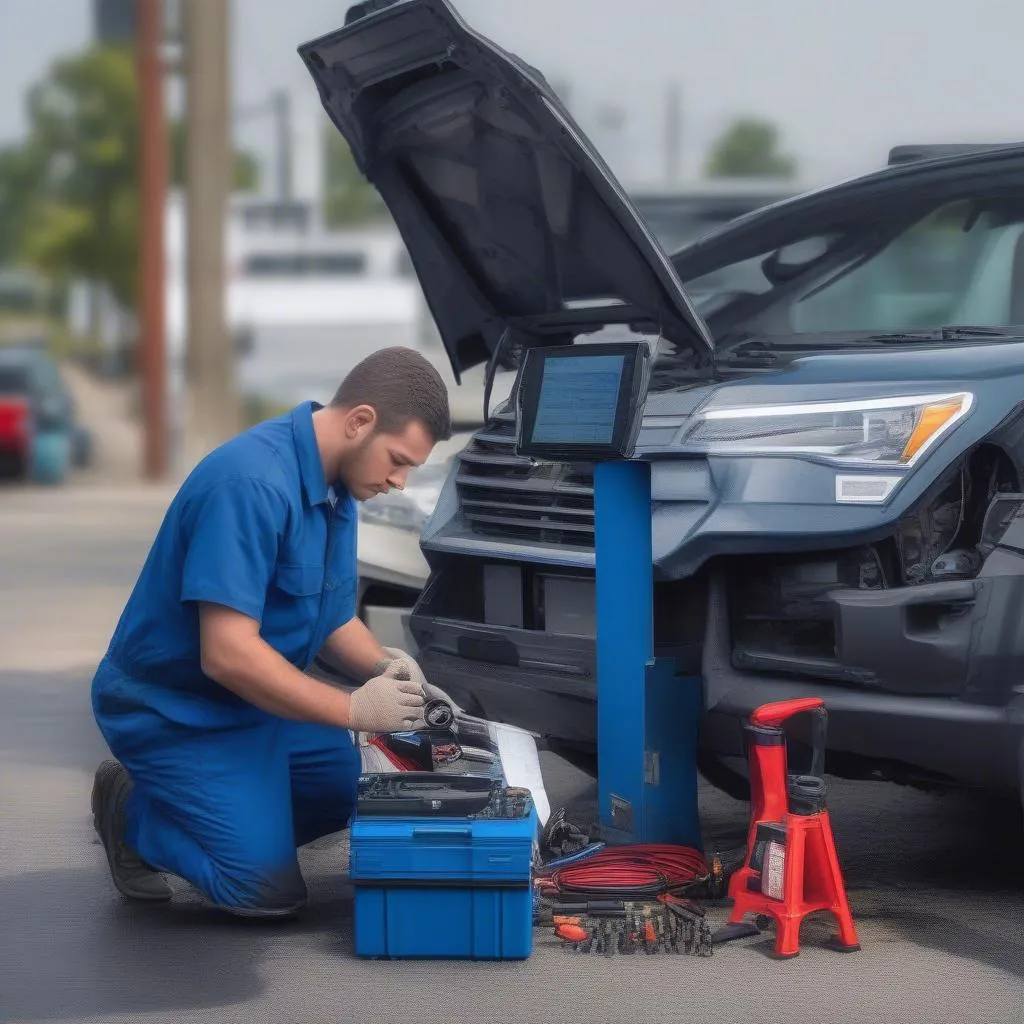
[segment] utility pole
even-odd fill
[[[186,107],[187,280],[188,286],[187,352],[188,414],[186,449],[187,468],[241,429],[233,344],[226,317],[225,226],[231,187],[233,149],[230,122],[229,0],[184,0]]]
[[[164,105],[163,22],[161,0],[136,0],[136,44],[141,110],[141,179],[139,324],[142,412],[144,420],[143,475],[157,481],[165,476],[168,462],[165,333],[165,250],[164,232],[168,165],[167,129]]]

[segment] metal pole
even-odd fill
[[[164,231],[168,166],[168,145],[164,103],[164,69],[161,53],[163,21],[160,0],[137,0],[137,55],[140,96],[141,140],[140,290],[139,295],[140,361],[144,426],[143,473],[148,479],[161,480],[167,472],[167,408],[165,340],[165,251]]]
[[[188,312],[187,375],[190,395],[186,468],[239,431],[240,423],[232,339],[227,323],[225,249],[226,217],[231,184],[232,154],[229,89],[229,0],[184,0],[186,90],[186,152]]]

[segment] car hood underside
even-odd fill
[[[400,0],[351,10],[345,28],[299,48],[330,117],[349,144],[359,167],[383,197],[404,239],[456,375],[489,359],[502,337],[528,344],[565,342],[576,333],[611,323],[638,324],[693,352],[697,363],[711,365],[713,346],[709,332],[688,299],[668,259],[655,242],[622,189],[540,74],[469,29],[445,0]]]

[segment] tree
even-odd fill
[[[332,227],[341,227],[384,219],[389,216],[387,208],[376,189],[364,178],[357,166],[350,147],[334,126],[328,122],[325,126],[325,152],[324,214],[327,224]]]
[[[9,232],[4,240],[10,256],[15,254],[62,282],[76,276],[105,283],[124,306],[134,308],[138,265],[140,102],[134,55],[129,47],[99,46],[55,64],[45,78],[31,90],[28,103],[29,133],[24,145],[0,155],[0,227]],[[181,182],[184,132],[180,125],[171,125],[171,181]],[[236,158],[236,181],[244,186],[255,185],[255,163],[242,153]]]
[[[779,152],[780,133],[777,126],[767,121],[746,117],[735,121],[722,133],[713,145],[706,167],[706,176],[715,178],[730,177],[756,177],[793,178],[796,172],[796,162],[793,157]]]
[[[37,169],[26,147],[8,146],[0,150],[0,266],[16,262],[20,256],[26,218],[37,180]]]
[[[32,89],[29,99],[30,134],[24,148],[25,157],[37,172],[36,182],[23,225],[22,248],[27,260],[60,279],[78,275],[107,282],[118,299],[130,305],[134,292],[136,245],[139,117],[134,67],[128,51],[118,48],[97,48],[79,56],[57,62],[47,77]]]

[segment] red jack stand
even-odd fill
[[[745,864],[730,878],[729,895],[735,902],[728,922],[712,939],[713,944],[758,933],[758,927],[743,921],[746,914],[769,915],[776,923],[775,957],[788,959],[799,954],[799,929],[806,915],[823,910],[831,911],[840,926],[832,946],[841,951],[860,950],[834,843],[825,797],[824,754],[827,714],[821,698],[805,698],[763,705],[754,711],[746,728],[750,744],[751,815]],[[810,776],[789,776],[787,772],[786,740],[780,724],[792,715],[808,711],[814,713],[813,756]]]

